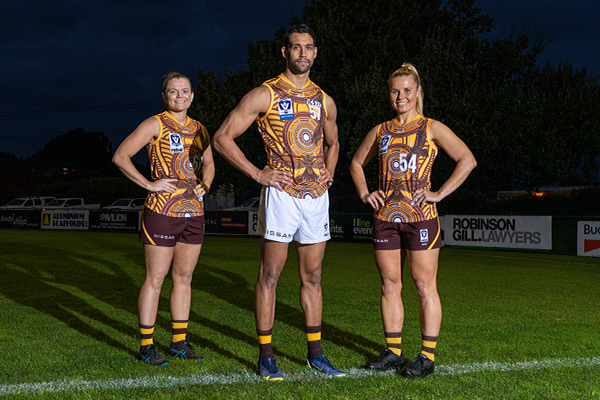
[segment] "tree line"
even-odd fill
[[[330,191],[332,211],[369,211],[357,198],[349,172],[350,159],[371,127],[395,117],[388,100],[387,79],[403,62],[410,62],[417,67],[422,78],[425,116],[442,121],[467,143],[478,161],[478,166],[454,197],[493,199],[498,190],[534,190],[542,186],[597,186],[600,169],[600,113],[596,112],[600,99],[599,79],[585,68],[575,70],[567,59],[556,65],[540,60],[545,47],[543,40],[532,41],[528,31],[503,32],[492,41],[488,36],[494,27],[494,20],[475,5],[475,0],[312,0],[303,8],[301,17],[291,16],[291,23],[304,22],[314,30],[317,37],[318,54],[310,78],[335,100],[338,110],[339,139],[341,147],[335,182]],[[247,47],[247,67],[226,65],[224,75],[218,75],[212,70],[199,70],[194,102],[188,114],[203,123],[212,135],[246,92],[284,71],[284,61],[280,52],[286,27],[280,27],[272,40],[249,39]],[[20,165],[21,170],[3,177],[2,188],[20,188],[23,193],[44,182],[74,180],[78,176],[48,176],[47,164],[54,158],[89,166],[98,176],[121,177],[120,173],[110,162],[113,148],[104,134],[78,129],[54,139],[24,167],[6,154],[0,154],[0,161],[6,174],[11,165]],[[260,187],[216,154],[217,174],[212,188],[233,187],[237,201],[258,195]],[[236,141],[250,160],[261,168],[267,162],[260,134],[254,125]],[[451,174],[454,163],[441,151],[435,163],[432,182],[434,190]],[[377,167],[373,160],[366,171],[370,189],[377,187]],[[65,150],[76,146],[77,152]],[[460,204],[455,200],[447,204]]]
[[[403,62],[410,62],[419,68],[425,95],[424,114],[448,125],[470,147],[478,161],[478,166],[455,196],[468,193],[490,199],[500,190],[531,190],[548,185],[568,186],[597,184],[600,162],[600,113],[596,112],[600,94],[599,80],[585,68],[576,71],[567,60],[556,66],[539,61],[546,44],[541,40],[531,41],[528,31],[502,33],[492,41],[488,36],[494,26],[492,18],[474,5],[475,0],[369,0],[312,0],[302,11],[302,17],[292,17],[292,23],[304,22],[314,30],[317,37],[318,54],[310,78],[332,97],[337,105],[341,151],[334,184],[330,191],[332,206],[341,211],[363,209],[356,195],[349,173],[349,162],[367,132],[374,126],[395,117],[388,100],[387,79]],[[286,26],[276,31],[274,40],[248,40],[248,67],[227,67],[224,75],[217,76],[212,70],[197,72],[199,80],[191,113],[213,132],[248,91],[282,72],[284,65],[280,50]],[[237,199],[259,194],[258,186],[218,157],[215,184],[233,183]],[[263,166],[266,161],[257,129],[254,125],[238,139],[238,144],[257,166]],[[452,172],[454,163],[442,151],[434,165],[432,181],[435,190]],[[366,170],[370,188],[377,188],[376,162],[372,162]]]
[[[89,203],[99,203],[104,206],[121,197],[145,197],[146,191],[125,178],[111,161],[113,153],[112,144],[104,133],[86,131],[82,128],[77,128],[51,139],[42,149],[27,159],[19,158],[12,154],[0,152],[0,167],[2,171],[0,178],[0,206],[16,197],[33,196],[82,197]],[[148,167],[133,161],[140,171],[149,177],[150,175]]]

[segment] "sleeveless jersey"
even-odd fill
[[[153,181],[164,178],[178,179],[176,192],[172,193],[164,192],[149,192],[146,198],[145,204],[150,210],[169,217],[183,217],[202,216],[204,212],[202,198],[195,189],[202,175],[202,163],[203,153],[210,143],[208,133],[203,125],[188,117],[184,126],[180,125],[167,111],[155,116],[160,125],[160,132],[157,138],[148,143],[147,147]]]
[[[321,183],[321,173],[325,168],[323,146],[323,127],[327,118],[327,112],[324,95],[320,88],[309,80],[302,89],[297,88],[282,74],[277,77],[263,83],[270,91],[271,99],[268,111],[256,121],[263,140],[268,159],[268,166],[273,169],[287,171],[293,173],[293,184],[284,186],[283,190],[293,197],[302,198],[317,198],[323,195],[327,189],[325,185]]]
[[[375,212],[375,218],[383,221],[405,223],[419,222],[432,219],[438,216],[435,203],[428,203],[421,207],[412,204],[412,195],[419,189],[430,189],[430,176],[433,163],[438,152],[437,146],[431,141],[429,131],[432,120],[419,115],[404,125],[400,127],[398,119],[388,121],[378,126],[376,139],[379,149],[379,189],[385,193],[385,206]]]

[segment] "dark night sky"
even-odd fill
[[[115,148],[144,119],[160,111],[162,76],[173,70],[187,74],[194,82],[198,69],[222,72],[224,61],[232,67],[245,64],[248,39],[273,39],[277,28],[289,25],[291,12],[299,16],[305,0],[253,1],[178,1],[175,7],[164,1],[71,0],[55,1],[8,0],[0,5],[0,41],[2,80],[0,102],[0,151],[27,157],[42,149],[49,140],[74,128],[107,133]],[[600,16],[600,0],[583,0],[567,2],[555,0],[477,0],[476,4],[496,21],[496,29],[491,33],[492,38],[504,28],[508,30],[530,28],[532,40],[545,38],[549,43],[539,62],[545,62],[547,57],[555,65],[567,58],[577,69],[588,66],[595,75],[600,74],[600,29],[596,26]]]

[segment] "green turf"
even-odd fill
[[[436,354],[436,374],[422,380],[408,380],[391,373],[366,373],[356,368],[375,357],[385,346],[379,308],[380,283],[369,244],[329,243],[324,261],[323,278],[323,347],[336,366],[349,372],[347,378],[326,378],[303,367],[306,350],[303,318],[298,299],[299,282],[294,247],[279,282],[273,342],[278,364],[288,379],[283,382],[264,382],[253,373],[258,353],[253,313],[253,290],[258,268],[259,239],[207,237],[194,278],[190,330],[192,343],[206,361],[199,362],[172,360],[168,367],[150,367],[135,359],[140,340],[137,325],[137,294],[144,275],[142,248],[135,234],[46,231],[0,230],[2,283],[0,289],[0,397],[14,398],[216,398],[223,399],[258,398],[408,398],[412,399],[535,398],[600,398],[600,351],[598,340],[600,321],[600,259],[547,254],[442,248],[438,284],[445,315]],[[420,348],[417,294],[407,272],[403,294],[406,314],[402,347],[408,358],[416,356]],[[160,352],[166,356],[171,327],[168,306],[169,280],[165,281],[154,338]]]

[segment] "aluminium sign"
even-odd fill
[[[54,210],[43,210],[41,213],[41,229],[73,230],[89,230],[89,210],[65,210],[58,209]]]

